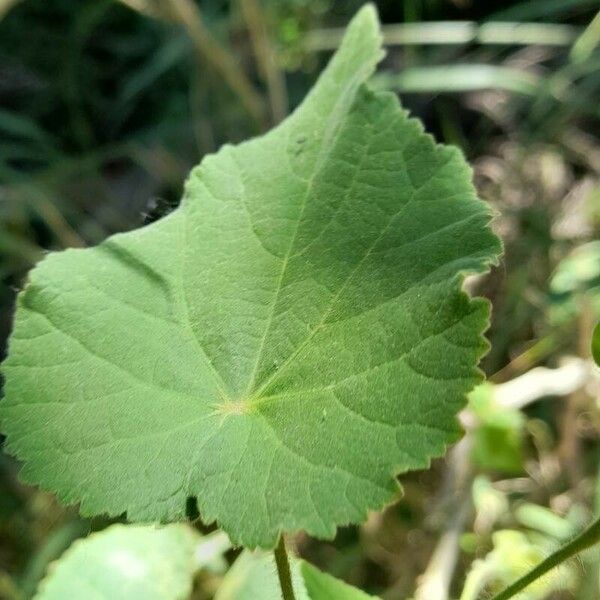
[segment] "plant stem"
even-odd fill
[[[224,48],[214,37],[206,26],[199,7],[191,0],[168,0],[167,4],[171,13],[181,24],[186,30],[199,55],[210,64],[219,75],[237,95],[241,103],[247,111],[261,127],[265,126],[263,100],[243,71],[235,57]]]
[[[194,46],[198,55],[210,65],[238,97],[242,105],[261,128],[265,128],[266,124],[262,98],[239,65],[237,60],[212,34],[206,25],[199,7],[193,0],[119,0],[130,8],[150,17],[171,22],[176,22],[183,26]],[[0,7],[0,18],[3,11]]]
[[[286,549],[283,535],[281,535],[277,546],[274,551],[275,560],[282,593],[283,600],[295,600],[288,557]]]
[[[534,581],[539,578],[552,569],[576,554],[592,546],[600,541],[600,518],[598,518],[586,529],[571,541],[552,554],[528,573],[500,593],[495,596],[492,600],[508,600],[514,596]]]
[[[453,577],[459,557],[459,544],[461,535],[472,507],[471,499],[471,491],[474,475],[470,459],[473,437],[472,433],[468,432],[465,436],[452,450],[449,455],[443,484],[441,497],[435,501],[438,507],[435,511],[435,522],[445,523],[445,527],[426,569],[419,578],[417,588],[414,595],[414,600],[448,600]]]
[[[273,121],[276,124],[283,120],[287,114],[288,100],[284,77],[277,64],[267,27],[266,18],[262,6],[258,0],[241,0],[240,3],[249,32],[259,72],[266,83],[270,102]]]

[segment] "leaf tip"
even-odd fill
[[[371,3],[367,3],[358,11],[349,24],[342,43],[342,47],[359,48],[362,56],[365,57],[371,56],[375,59],[373,67],[383,58],[384,52],[382,48],[383,40],[378,13],[375,4]]]

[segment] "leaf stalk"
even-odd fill
[[[283,535],[281,535],[278,544],[274,550],[274,554],[283,600],[296,600],[293,589],[289,561]]]

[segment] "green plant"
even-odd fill
[[[538,565],[494,597],[493,600],[508,600],[514,597],[521,591],[544,575],[570,558],[579,553],[597,544],[600,540],[600,518],[597,519],[572,540],[550,555],[543,560]]]
[[[191,174],[181,207],[150,226],[111,238],[94,248],[50,254],[34,269],[20,298],[6,365],[6,397],[0,409],[9,451],[23,461],[23,480],[55,491],[64,502],[80,502],[82,514],[127,515],[131,521],[184,521],[193,498],[204,521],[216,521],[236,545],[273,549],[284,598],[364,598],[364,594],[287,556],[282,535],[299,530],[330,539],[339,525],[364,521],[367,511],[379,509],[397,496],[396,475],[425,466],[461,434],[455,418],[469,392],[482,377],[475,366],[486,349],[487,302],[469,298],[461,289],[465,274],[483,272],[496,261],[501,246],[488,227],[490,212],[476,197],[465,160],[456,149],[436,145],[399,106],[393,94],[372,91],[366,84],[382,54],[374,9],[367,7],[354,19],[337,54],[301,107],[269,134],[209,156]],[[483,422],[490,407],[479,406]],[[189,589],[189,572],[181,589]]]

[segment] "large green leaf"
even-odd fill
[[[112,600],[182,600],[190,597],[194,573],[227,548],[223,545],[215,547],[217,553],[203,552],[202,539],[194,530],[182,523],[163,527],[132,525],[114,525],[103,531],[77,541],[55,564],[51,565],[49,573],[35,596],[36,600],[64,600],[68,598],[88,598]]]
[[[240,555],[226,576],[216,595],[215,600],[281,600],[281,591],[274,559],[272,554],[267,554],[259,551],[251,552],[246,551]],[[296,600],[375,600],[375,598],[318,569],[305,561],[290,556],[290,567]]]
[[[464,406],[465,394],[481,379],[475,364],[486,350],[487,302],[471,299],[460,289],[465,273],[485,271],[500,251],[500,243],[488,228],[489,210],[475,195],[468,166],[458,149],[436,145],[416,120],[409,119],[391,93],[374,93],[364,85],[382,54],[375,10],[368,5],[355,17],[339,50],[299,110],[266,136],[235,146],[225,146],[191,173],[181,207],[153,225],[110,238],[96,248],[49,254],[32,272],[26,289],[21,293],[5,371],[6,397],[0,410],[10,452],[23,461],[22,479],[54,491],[66,502],[80,502],[83,514],[123,514],[133,521],[184,519],[188,497],[196,497],[204,521],[217,521],[236,543],[272,548],[280,531],[304,530],[317,537],[333,537],[337,524],[364,521],[367,509],[379,509],[397,494],[396,474],[425,466],[460,434],[454,415]]]

